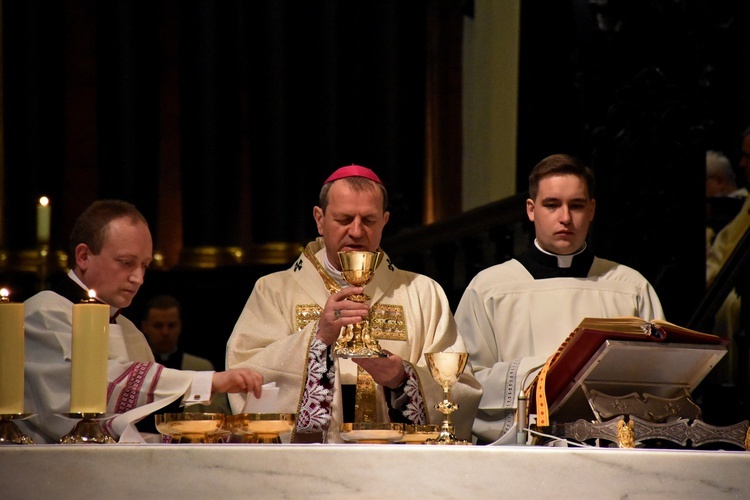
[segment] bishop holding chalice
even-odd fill
[[[327,177],[320,189],[319,202],[312,210],[319,237],[308,243],[297,260],[287,269],[258,279],[227,343],[227,367],[251,367],[264,375],[264,382],[277,382],[279,411],[298,415],[290,442],[339,443],[380,438],[382,428],[408,433],[407,427],[440,423],[443,416],[434,406],[444,399],[442,389],[432,376],[423,353],[465,350],[441,285],[426,276],[399,269],[380,245],[383,230],[389,219],[387,192],[380,178],[371,169],[353,164],[339,168]],[[470,438],[473,415],[483,391],[470,372],[465,374],[453,385],[451,398],[462,405],[455,419],[455,434],[464,439]],[[239,412],[245,403],[243,396],[229,395],[232,410]],[[367,429],[367,436],[354,438],[351,429]]]

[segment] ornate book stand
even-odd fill
[[[726,353],[726,347],[719,345],[669,344],[607,340],[570,382],[567,388],[550,406],[551,426],[543,430],[548,434],[581,442],[594,439],[615,442],[619,447],[628,448],[648,440],[665,440],[684,446],[698,447],[708,443],[723,442],[748,450],[748,421],[721,427],[710,425],[701,420],[702,411],[689,395]]]

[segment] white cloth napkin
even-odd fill
[[[243,413],[279,413],[279,408],[277,403],[279,391],[279,387],[276,386],[276,382],[270,382],[262,386],[261,397],[257,399],[252,393],[248,393],[248,396],[245,405],[243,409]]]

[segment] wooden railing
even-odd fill
[[[522,193],[466,212],[457,216],[415,229],[404,230],[395,235],[384,237],[382,246],[400,268],[424,274],[436,280],[443,287],[454,311],[469,281],[481,270],[513,258],[528,246],[533,230],[525,214],[526,193]]]

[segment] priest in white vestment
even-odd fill
[[[545,363],[585,317],[637,316],[646,320],[663,319],[663,312],[656,292],[641,274],[629,267],[596,257],[586,244],[586,237],[595,212],[593,173],[576,159],[566,155],[553,155],[542,160],[531,172],[527,215],[534,224],[536,236],[533,246],[517,258],[481,271],[468,285],[456,311],[456,320],[467,347],[474,372],[484,389],[473,431],[480,442],[494,442],[510,430],[514,423],[518,396],[525,376],[527,388],[533,379],[534,368]]]
[[[340,168],[327,179],[321,192],[320,203],[313,213],[321,239],[311,242],[290,269],[258,279],[227,344],[227,364],[228,368],[251,367],[279,386],[279,411],[298,414],[293,441],[341,442],[340,424],[352,422],[397,422],[407,424],[439,424],[443,418],[434,405],[442,400],[442,390],[430,374],[423,355],[428,352],[465,351],[443,290],[436,282],[424,276],[398,269],[379,246],[383,228],[388,220],[386,191],[377,175],[369,169],[354,165]],[[372,334],[388,357],[343,359],[332,353],[332,347],[343,327],[360,321],[369,314]],[[468,440],[471,436],[471,426],[482,390],[468,368],[453,388],[451,398],[460,408],[451,415],[457,437]],[[364,251],[383,253],[372,281],[363,288],[348,286],[342,276],[338,251]],[[230,395],[230,403],[235,414],[242,411],[246,401],[242,395]],[[363,292],[372,298],[364,304],[346,300],[348,296]]]
[[[25,412],[35,415],[19,424],[36,443],[54,443],[71,430],[76,421],[59,416],[70,412],[72,336],[72,306],[88,296],[88,290],[95,290],[98,301],[110,305],[110,313],[106,420],[102,420],[102,427],[111,437],[137,442],[143,440],[132,425],[157,410],[181,398],[190,404],[209,403],[214,392],[252,392],[260,396],[263,380],[259,373],[247,369],[223,372],[203,371],[185,371],[166,368],[156,363],[147,340],[131,321],[119,314],[120,309],[128,306],[142,284],[146,270],[152,259],[152,239],[145,219],[133,205],[119,200],[99,200],[88,207],[78,218],[71,233],[71,258],[75,267],[53,289],[40,292],[25,301]]]

